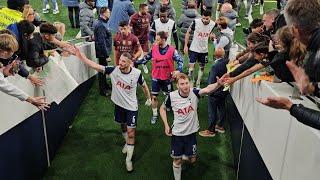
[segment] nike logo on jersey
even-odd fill
[[[156,59],[155,62],[158,63],[164,61],[166,59]]]

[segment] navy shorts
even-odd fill
[[[155,96],[157,96],[159,94],[160,90],[161,90],[166,93],[168,94],[173,91],[173,85],[171,80],[162,80],[152,79],[152,90],[151,94]]]
[[[208,63],[208,53],[198,53],[193,51],[189,51],[189,57],[190,63],[194,63],[199,62],[199,63],[204,65],[204,64]]]
[[[197,146],[196,133],[191,134],[186,136],[174,136],[174,134],[171,138],[171,157],[174,158],[181,158],[183,154],[184,155],[188,157],[191,157],[196,155],[197,153]]]
[[[114,116],[115,121],[121,124],[127,124],[127,126],[131,128],[135,128],[137,125],[138,111],[131,111],[123,108],[117,105],[115,105]]]

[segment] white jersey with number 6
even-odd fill
[[[117,105],[125,109],[132,111],[137,111],[138,109],[138,102],[136,94],[138,84],[142,85],[144,82],[144,80],[139,69],[132,67],[130,72],[127,74],[121,72],[118,66],[114,68],[114,70],[109,74],[110,76],[112,85],[112,89],[111,100]]]

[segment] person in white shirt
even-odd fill
[[[199,129],[199,124],[197,112],[198,106],[198,102],[200,97],[208,94],[214,91],[223,85],[225,79],[218,79],[216,83],[208,85],[206,88],[200,89],[192,88],[189,82],[188,76],[182,73],[177,76],[177,90],[170,93],[167,97],[165,101],[160,108],[160,112],[161,118],[164,124],[165,134],[171,137],[171,156],[173,159],[173,171],[175,180],[181,180],[181,174],[182,156],[186,156],[191,163],[195,163],[196,159],[197,149],[197,145],[196,134]],[[174,117],[173,122],[170,129],[167,117],[167,108],[172,109]]]
[[[26,93],[15,86],[9,82],[8,81],[5,77],[6,76],[10,76],[15,74],[15,69],[17,69],[18,65],[17,61],[14,61],[9,64],[5,66],[4,66],[0,62],[0,91],[17,98],[22,101],[26,101],[40,109],[45,110],[49,108],[49,104],[45,101],[45,97],[35,97],[27,95]],[[0,58],[3,59],[8,59],[12,57],[15,51],[16,52],[17,51],[19,47],[15,37],[9,34],[0,34]]]
[[[213,35],[213,29],[215,26],[215,22],[211,20],[211,12],[207,10],[206,9],[203,13],[202,17],[198,19],[195,19],[187,31],[185,36],[184,53],[187,54],[189,53],[189,76],[193,84],[194,80],[193,76],[193,72],[195,67],[196,60],[197,62],[198,60],[200,68],[199,66],[198,76],[196,84],[197,87],[200,88],[201,79],[202,77],[205,65],[208,61],[208,42],[209,38]],[[192,32],[193,32],[193,38],[189,48],[188,45],[189,39]]]
[[[132,157],[134,149],[135,141],[135,130],[137,123],[138,111],[137,88],[138,84],[142,86],[146,99],[147,97],[146,105],[149,106],[151,105],[151,98],[149,90],[147,85],[139,69],[132,67],[131,68],[133,55],[125,52],[121,55],[119,61],[119,65],[115,67],[109,66],[103,66],[96,63],[87,58],[81,53],[79,49],[76,49],[76,55],[79,59],[90,67],[102,73],[109,75],[111,79],[112,89],[111,99],[115,105],[115,112],[114,116],[116,122],[120,123],[122,134],[126,142],[122,151],[122,152],[127,154],[125,163],[128,173],[133,171]]]

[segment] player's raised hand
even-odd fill
[[[216,79],[217,77],[217,82],[219,86],[223,86],[225,84],[226,80],[227,79],[222,76],[220,79],[217,75]]]
[[[145,105],[147,106],[151,106],[152,102],[150,98],[146,100]]]
[[[172,78],[176,79],[177,77],[180,73],[179,71],[173,71],[172,74]]]

